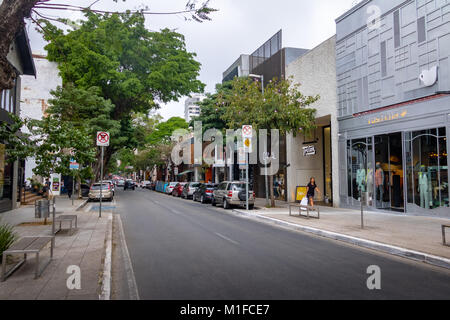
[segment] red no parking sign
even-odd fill
[[[109,146],[110,136],[108,132],[97,132],[97,146]]]

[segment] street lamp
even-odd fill
[[[269,199],[268,190],[269,192],[268,185],[267,164],[267,159],[265,159],[264,158],[265,175],[265,179],[266,199],[266,205],[269,206]],[[264,99],[264,75],[250,74],[249,73],[249,77],[252,78],[256,78],[261,80],[261,91]],[[267,140],[264,145],[265,145],[265,150],[264,157],[266,158],[267,156]]]

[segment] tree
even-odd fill
[[[12,122],[10,123],[3,121],[0,122],[0,140],[4,146],[4,150],[8,156],[7,161],[11,163],[17,160],[24,159],[32,155],[35,151],[36,145],[30,134],[21,132],[21,128],[28,124],[28,120],[23,120],[19,117],[13,114],[9,114]]]
[[[166,121],[167,122],[162,122],[157,125],[155,131],[147,137],[146,142],[150,145],[154,146],[162,144],[171,144],[171,138],[174,131],[178,129],[188,129],[189,127],[188,123],[182,118],[178,117],[173,117]]]
[[[179,98],[192,92],[201,92],[205,86],[197,79],[201,65],[195,59],[195,54],[186,51],[183,35],[167,29],[157,32],[148,31],[144,25],[144,17],[143,13],[107,14],[101,15],[91,12],[86,12],[87,20],[82,22],[79,28],[66,33],[47,22],[44,27],[44,36],[50,43],[46,46],[49,60],[58,62],[63,83],[72,83],[78,88],[87,89],[91,87],[99,87],[102,96],[115,106],[109,115],[111,120],[120,121],[121,125],[120,132],[105,151],[104,163],[106,167],[113,154],[123,148],[137,148],[138,142],[135,138],[132,122],[132,114],[137,112],[146,113],[158,107],[158,102],[168,102]],[[99,163],[93,170],[99,178]]]
[[[226,109],[224,105],[221,105],[221,101],[224,100],[227,95],[231,94],[232,86],[232,82],[230,81],[225,83],[216,85],[216,93],[212,94],[207,94],[207,96],[204,100],[199,103],[200,109],[200,115],[193,118],[190,122],[189,126],[194,128],[194,122],[198,121],[202,122],[202,134],[206,131],[210,129],[214,129],[221,130],[225,138],[225,129],[227,128],[227,124],[223,117],[225,114]],[[218,98],[221,97],[221,100]]]
[[[232,90],[231,94],[225,95],[220,95],[221,104],[226,105],[225,112],[222,118],[225,120],[229,128],[239,128],[243,125],[252,125],[255,130],[266,129],[270,132],[270,129],[278,129],[282,135],[291,133],[295,136],[301,131],[307,133],[315,127],[315,109],[309,107],[321,97],[317,96],[305,96],[300,91],[300,84],[294,84],[291,79],[284,79],[280,80],[274,79],[267,84],[263,95],[260,90],[260,83],[253,81],[248,78],[235,78],[232,83]],[[271,205],[275,206],[273,192],[273,188],[269,187],[270,191]],[[270,176],[270,182],[269,186],[273,186],[273,176]]]
[[[39,27],[41,27],[39,19],[53,20],[71,25],[72,23],[66,19],[55,19],[45,14],[48,10],[67,11],[75,11],[92,12],[101,15],[114,13],[103,10],[97,10],[92,8],[93,5],[99,2],[99,0],[95,1],[88,7],[83,7],[66,4],[61,4],[49,3],[51,0],[4,0],[0,5],[0,17],[2,17],[0,24],[0,60],[0,92],[5,89],[11,89],[14,84],[14,80],[17,76],[16,72],[7,60],[7,56],[11,46],[16,36],[23,28],[25,24],[25,19],[29,18]],[[128,11],[130,13],[134,13],[138,12],[142,15],[183,15],[186,19],[190,19],[201,22],[211,19],[209,15],[218,10],[209,7],[209,0],[199,5],[194,1],[189,0],[184,10],[169,12],[153,12],[148,10]],[[112,0],[116,2],[119,0]]]

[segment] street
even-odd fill
[[[120,214],[139,293],[140,299],[185,300],[208,299],[280,299],[298,300],[311,299],[447,299],[450,295],[450,273],[446,270],[313,236],[287,230],[231,215],[222,209],[142,189],[128,191],[116,190],[116,214]],[[381,290],[369,290],[366,283],[369,276],[366,269],[373,264],[381,268]]]

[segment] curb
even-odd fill
[[[98,300],[110,300],[111,296],[111,275],[112,269],[111,271],[112,265],[112,237],[113,215],[109,213],[108,217],[107,230],[105,240],[105,253],[103,267],[101,286],[101,293]]]
[[[75,211],[79,211],[85,207],[87,205],[88,201],[89,200],[85,200],[79,205],[78,206],[75,210]]]
[[[346,235],[338,233],[315,228],[303,226],[269,217],[267,217],[257,214],[252,214],[238,210],[232,210],[233,213],[255,219],[265,223],[269,223],[312,234],[334,240],[336,240],[385,253],[413,260],[448,269],[450,269],[450,259],[396,246]]]

